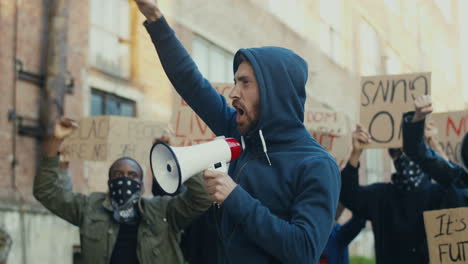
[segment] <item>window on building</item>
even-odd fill
[[[344,58],[343,49],[342,19],[343,15],[342,0],[320,0],[320,46],[323,52],[329,56],[333,61],[339,65],[343,65]]]
[[[381,149],[367,149],[365,150],[366,164],[366,168],[365,173],[366,171],[367,184],[372,184],[377,182],[381,182],[383,179],[384,174],[383,161],[383,152],[385,152]]]
[[[109,93],[101,91],[96,89],[91,89],[91,116],[102,115],[113,115],[133,117],[136,116],[136,105],[134,101]]]
[[[203,76],[212,82],[227,83],[233,83],[233,54],[225,50],[202,38],[197,36],[192,43],[192,57],[197,65]]]
[[[380,45],[380,41],[378,36],[376,32],[367,22],[363,21],[360,25],[360,63],[361,75],[375,75],[381,73],[381,62]]]
[[[90,11],[91,23],[89,44],[90,48],[89,56],[90,64],[106,73],[123,78],[130,78],[130,9],[128,0],[90,0]]]
[[[385,70],[386,74],[400,74],[401,72],[401,63],[399,58],[396,54],[391,48],[387,48],[386,50],[385,61]]]
[[[386,6],[391,12],[395,14],[399,14],[400,8],[400,0],[384,0],[384,2]],[[410,0],[411,1],[413,0]]]
[[[365,76],[381,74],[381,64],[380,41],[377,33],[367,22],[363,21],[360,25],[360,65],[361,75]],[[383,163],[383,150],[379,149],[366,149],[365,153],[366,163],[366,168],[367,184],[371,184],[377,182],[382,181],[384,172]]]
[[[299,0],[290,0],[286,1],[282,0],[268,0],[268,8],[271,13],[277,17],[280,21],[288,26],[292,30],[301,33],[304,28],[304,16],[305,18],[304,10]]]
[[[81,246],[79,245],[73,245],[72,251],[73,255],[73,264],[84,264],[81,250]]]
[[[447,23],[452,23],[452,5],[451,7],[452,1],[450,0],[434,0],[435,3],[441,12]]]

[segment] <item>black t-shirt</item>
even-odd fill
[[[114,247],[111,259],[111,264],[139,264],[136,251],[137,247],[137,243],[138,225],[134,225],[120,224],[120,227],[118,235],[117,240]]]

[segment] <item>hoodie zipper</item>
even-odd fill
[[[224,213],[222,209],[215,206],[214,209],[214,219],[216,230],[218,234],[218,237],[222,246],[222,251],[223,257],[221,258],[221,262],[224,263],[229,263],[226,252],[226,247],[223,238],[222,226],[221,228],[219,220],[223,221],[222,220]],[[257,160],[262,157],[264,156],[262,155],[257,155],[250,159],[249,160],[246,156],[247,160],[246,161],[241,167],[235,174],[235,181],[239,186],[240,184],[238,181],[241,173],[247,165],[248,163],[252,161]],[[235,227],[233,231],[232,233],[234,233],[235,229]],[[219,218],[218,220],[218,216],[219,214]]]

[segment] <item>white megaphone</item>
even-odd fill
[[[240,155],[242,148],[238,141],[233,138],[228,138],[220,137],[209,142],[186,147],[172,147],[162,142],[156,143],[152,146],[150,154],[150,163],[152,172],[157,183],[166,194],[175,194],[180,187],[182,183],[191,177],[199,173],[208,168],[218,169],[227,172],[228,168],[228,163],[237,159]]]

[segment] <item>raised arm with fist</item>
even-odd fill
[[[146,18],[149,22],[153,22],[156,21],[162,17],[162,14],[157,5],[155,1],[147,0],[134,0],[137,5],[140,11]]]
[[[427,95],[417,97],[414,102],[415,106],[415,114],[414,114],[412,122],[415,123],[423,120],[429,115],[433,112],[432,101],[431,96]]]
[[[54,131],[53,136],[47,139],[43,143],[43,150],[44,154],[48,157],[52,157],[56,156],[59,150],[60,146],[64,139],[70,135],[74,130],[78,128],[77,122],[71,119],[63,117],[55,121]]]
[[[368,132],[364,130],[364,128],[359,124],[358,124],[355,131],[353,132],[352,137],[352,152],[350,157],[349,162],[353,167],[358,167],[359,163],[359,160],[365,146],[370,143],[370,136]]]

